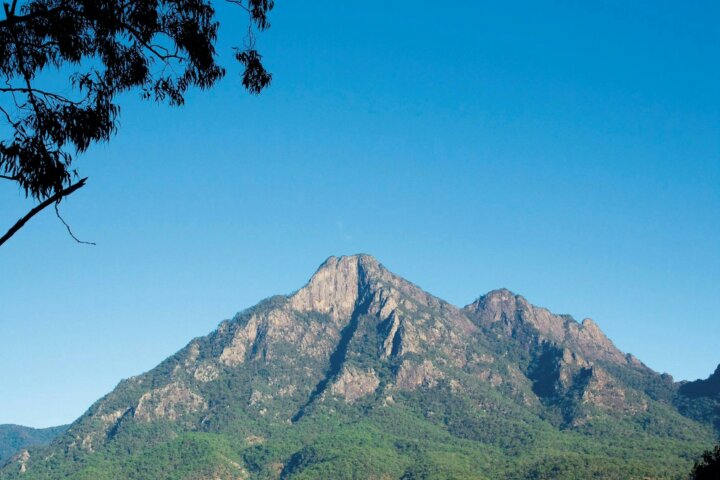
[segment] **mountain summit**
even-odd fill
[[[701,405],[685,393],[708,389],[676,384],[615,347],[592,319],[578,321],[536,306],[506,289],[492,291],[463,308],[453,306],[389,271],[368,254],[328,258],[304,287],[290,295],[272,297],[220,324],[216,331],[194,341],[150,371],[123,381],[94,405],[48,448],[24,451],[0,471],[0,478],[148,479],[283,478],[678,478],[690,469],[692,458],[713,442],[715,421],[707,399]]]

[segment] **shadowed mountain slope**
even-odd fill
[[[688,382],[683,382],[678,389],[678,393],[675,398],[675,405],[681,413],[700,422],[713,424],[716,430],[720,431],[720,364],[715,371],[707,379]]]
[[[493,291],[460,310],[385,269],[372,256],[329,257],[303,288],[288,296],[272,297],[220,324],[215,332],[197,339],[147,373],[123,381],[94,405],[48,448],[27,451],[0,470],[0,478],[144,479],[285,478],[683,478],[695,456],[715,440],[712,423],[677,409],[678,387],[668,376],[655,373],[633,357],[620,352],[591,319],[578,323],[569,316],[555,315],[506,290]]]

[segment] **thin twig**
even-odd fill
[[[58,205],[60,200],[55,202],[54,206],[57,218],[65,225],[69,234],[77,243],[91,245],[95,246],[97,244],[93,242],[83,241],[78,239],[73,233],[70,227],[66,221],[62,217],[59,212]]]

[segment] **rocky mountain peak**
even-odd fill
[[[351,256],[330,257],[321,265],[305,286],[290,296],[290,307],[296,311],[328,314],[333,319],[348,319],[361,303],[365,303],[365,309],[374,312],[383,318],[387,318],[391,312],[400,307],[406,310],[415,310],[418,306],[439,308],[440,306],[454,308],[399,276],[389,271],[372,256],[365,254],[359,254]]]
[[[508,334],[514,334],[518,328],[529,326],[537,330],[540,335],[552,339],[563,338],[564,325],[566,321],[564,317],[551,314],[548,310],[533,306],[523,297],[503,288],[491,291],[481,296],[473,303],[465,307],[465,311],[471,314],[485,326],[496,324],[502,325]]]
[[[589,360],[604,360],[623,365],[629,363],[628,358],[616,348],[593,320],[587,317],[579,324],[571,315],[555,315],[547,309],[532,305],[525,298],[506,289],[499,289],[487,293],[463,309],[470,316],[483,326],[502,330],[510,337],[519,337],[525,341],[549,341],[557,344],[569,346],[580,352]]]
[[[504,306],[515,305],[519,299],[525,300],[524,298],[505,288],[491,290],[477,299],[471,305],[478,307],[481,305],[492,305],[501,308]]]
[[[352,313],[357,303],[360,291],[370,275],[381,268],[376,259],[368,255],[352,255],[354,256],[329,257],[318,269],[307,284],[290,297],[291,304],[294,309],[300,311],[314,311],[328,314],[335,318],[346,317]]]

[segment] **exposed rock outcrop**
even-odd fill
[[[508,336],[528,341],[547,340],[560,344],[571,346],[589,360],[602,360],[622,365],[630,364],[628,359],[605,335],[594,321],[588,318],[579,323],[569,316],[552,314],[549,310],[531,305],[525,298],[506,289],[490,291],[463,309],[485,327],[499,327]],[[528,326],[537,333],[537,338],[528,330]]]
[[[308,284],[290,297],[290,305],[295,310],[303,312],[311,311],[327,314],[336,320],[341,320],[351,316],[357,304],[361,279],[359,271],[361,262],[368,268],[376,268],[376,261],[368,256],[358,256],[356,257],[331,257],[325,261],[311,279]]]
[[[11,463],[17,464],[18,470],[21,474],[25,473],[27,469],[27,465],[30,458],[30,454],[27,449],[23,449],[16,455],[12,458]]]
[[[172,383],[163,387],[151,390],[141,396],[134,412],[134,416],[137,420],[147,422],[159,419],[176,420],[183,415],[201,410],[207,409],[207,404],[203,397],[194,392],[187,387],[177,383]]]
[[[434,387],[439,379],[443,378],[444,374],[434,366],[431,361],[426,360],[419,364],[411,361],[406,360],[402,362],[396,380],[397,387],[401,389],[412,390],[422,386],[430,388]]]
[[[331,388],[331,394],[338,395],[344,397],[347,402],[351,404],[355,402],[359,399],[374,392],[380,384],[379,380],[374,370],[370,369],[366,371],[359,370],[353,367],[346,367],[334,382]]]

